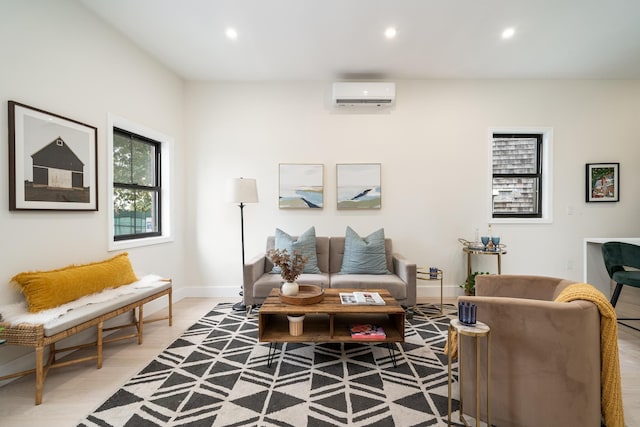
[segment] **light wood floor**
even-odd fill
[[[125,382],[148,364],[151,359],[181,335],[184,330],[209,311],[221,299],[189,298],[180,301],[174,305],[174,325],[170,329],[165,321],[149,323],[145,325],[144,343],[139,346],[132,341],[117,342],[105,346],[103,367],[99,371],[92,362],[51,370],[44,386],[43,404],[34,406],[34,376],[28,376],[0,388],[0,426],[7,427],[41,426],[52,427],[76,426],[85,416],[92,412]],[[625,418],[628,426],[640,426],[640,332],[621,326],[619,330],[619,343]],[[619,303],[619,316],[640,316],[640,289],[625,289]]]

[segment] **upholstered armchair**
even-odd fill
[[[499,426],[564,426],[601,426],[600,335],[600,315],[596,305],[587,301],[557,302],[553,301],[563,289],[574,282],[550,277],[505,275],[479,275],[476,279],[476,296],[459,297],[459,301],[468,301],[477,305],[477,319],[491,327],[490,346],[490,407],[492,424]],[[459,355],[464,370],[463,397],[465,402],[475,402],[475,340],[462,335],[464,354]],[[465,405],[465,412],[475,417],[475,405]],[[486,381],[483,358],[480,372],[482,385]],[[486,396],[482,387],[481,412],[486,408]],[[483,347],[479,353],[484,357],[486,353]],[[486,345],[486,340],[480,340],[480,346]],[[487,416],[482,412],[483,420]]]

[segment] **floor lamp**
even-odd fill
[[[245,261],[244,238],[244,227],[243,210],[246,203],[258,203],[258,198],[257,191],[256,180],[251,178],[241,178],[243,177],[230,180],[230,201],[234,203],[239,203],[240,210],[241,230],[242,263],[243,269],[243,281],[244,279],[244,267]],[[246,311],[246,306],[244,302],[244,296],[243,285],[241,282],[241,287],[240,294],[243,298],[239,303],[234,304],[233,309],[237,311]]]

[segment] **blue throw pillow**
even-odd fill
[[[316,240],[315,227],[311,227],[301,235],[296,240],[291,236],[285,232],[277,228],[275,234],[275,243],[274,248],[277,249],[282,250],[286,249],[289,254],[293,254],[293,250],[308,258],[307,262],[304,267],[303,273],[312,273],[319,274],[321,271],[318,266],[317,257]],[[281,273],[280,268],[275,265],[271,273]]]
[[[387,268],[387,264],[385,250],[385,242],[384,229],[379,229],[363,239],[351,228],[347,227],[345,238],[345,244],[343,260],[340,274],[390,274]]]

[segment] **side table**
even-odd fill
[[[476,338],[476,421],[476,426],[480,427],[480,398],[481,394],[480,375],[480,337],[486,337],[486,396],[487,400],[486,405],[487,425],[491,427],[490,416],[490,396],[489,392],[490,370],[490,327],[484,323],[478,322],[473,325],[467,325],[461,322],[457,319],[452,319],[449,325],[448,332],[448,341],[451,341],[453,330],[457,331],[458,335],[458,353],[459,395],[460,407],[459,412],[460,420],[466,426],[471,425],[464,419],[463,404],[463,395],[462,391],[463,377],[462,363],[460,361],[463,349],[461,336],[470,336]],[[452,398],[452,355],[449,351],[448,360],[448,425],[451,426]]]
[[[427,281],[438,281],[439,279],[440,285],[440,314],[443,314],[443,271],[440,269],[438,269],[435,277],[433,277],[431,272],[429,271],[429,267],[417,267],[417,279]]]
[[[471,249],[468,247],[464,247],[463,252],[467,254],[467,281],[469,281],[471,277],[472,273],[472,266],[471,259],[472,255],[490,255],[497,256],[497,266],[498,274],[501,274],[501,260],[502,256],[508,253],[505,249],[500,249],[492,251],[488,250],[476,249]]]

